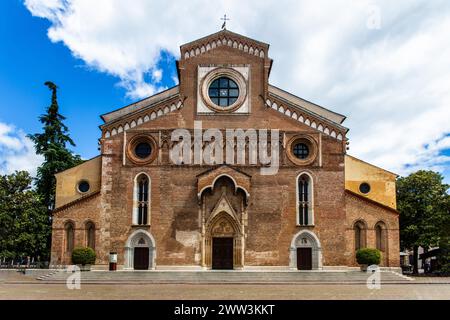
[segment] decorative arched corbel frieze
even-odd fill
[[[258,57],[264,59],[266,56],[265,48],[264,48],[253,43],[251,44],[245,42],[240,39],[236,39],[228,36],[221,39],[220,38],[212,41],[209,39],[202,43],[197,43],[183,50],[181,57],[185,60],[201,55],[207,52],[220,46],[227,46],[237,50],[242,51],[250,55]]]
[[[137,114],[133,117],[128,117],[122,121],[114,124],[114,126],[108,127],[103,128],[103,137],[107,139],[112,137],[123,132],[141,125],[145,123],[156,119],[167,114],[177,111],[183,107],[183,100],[179,99],[179,100],[168,103],[164,105],[158,105],[148,109],[144,112]]]
[[[292,107],[288,107],[280,103],[275,102],[270,99],[266,99],[265,104],[267,107],[277,111],[285,116],[293,119],[325,134],[335,139],[342,141],[346,135],[334,129],[329,129],[326,125],[319,120],[313,119],[311,115],[302,114],[299,106],[296,111],[291,110]]]

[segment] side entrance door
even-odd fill
[[[297,269],[300,270],[312,270],[312,248],[297,248]]]

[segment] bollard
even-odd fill
[[[109,271],[116,271],[117,267],[117,252],[110,252],[109,258],[110,256],[109,263]]]

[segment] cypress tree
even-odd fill
[[[55,206],[55,195],[56,181],[55,174],[75,166],[82,163],[80,156],[75,154],[67,148],[67,144],[74,148],[75,144],[69,135],[68,128],[63,122],[66,118],[59,113],[59,108],[57,98],[57,86],[53,83],[48,81],[44,84],[49,88],[52,93],[51,104],[47,109],[47,113],[40,116],[39,119],[43,126],[43,132],[28,136],[34,142],[35,148],[37,154],[43,155],[44,161],[41,166],[37,169],[37,175],[35,184],[36,190],[42,197],[44,204],[48,210],[49,216],[51,216],[51,212]]]

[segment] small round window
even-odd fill
[[[79,181],[78,187],[78,191],[82,193],[85,193],[89,191],[90,190],[90,186],[88,182],[86,181],[81,181],[80,183]]]
[[[221,77],[216,79],[211,83],[209,87],[208,92],[209,97],[213,103],[221,107],[228,107],[234,104],[237,100],[239,96],[239,87],[235,81],[227,77]]]
[[[145,134],[140,134],[131,138],[128,144],[126,151],[128,159],[134,163],[139,165],[143,165],[151,163],[156,157],[158,153],[157,145],[155,141],[152,136]]]
[[[366,194],[370,192],[371,188],[369,184],[367,183],[361,183],[359,187],[360,192],[364,194]]]
[[[150,143],[146,142],[141,142],[137,144],[134,151],[135,151],[136,156],[140,158],[141,159],[145,159],[151,155],[152,149]]]
[[[294,144],[292,152],[298,158],[303,160],[304,159],[308,158],[309,154],[309,150],[308,146],[304,143],[297,143],[295,144]]]

